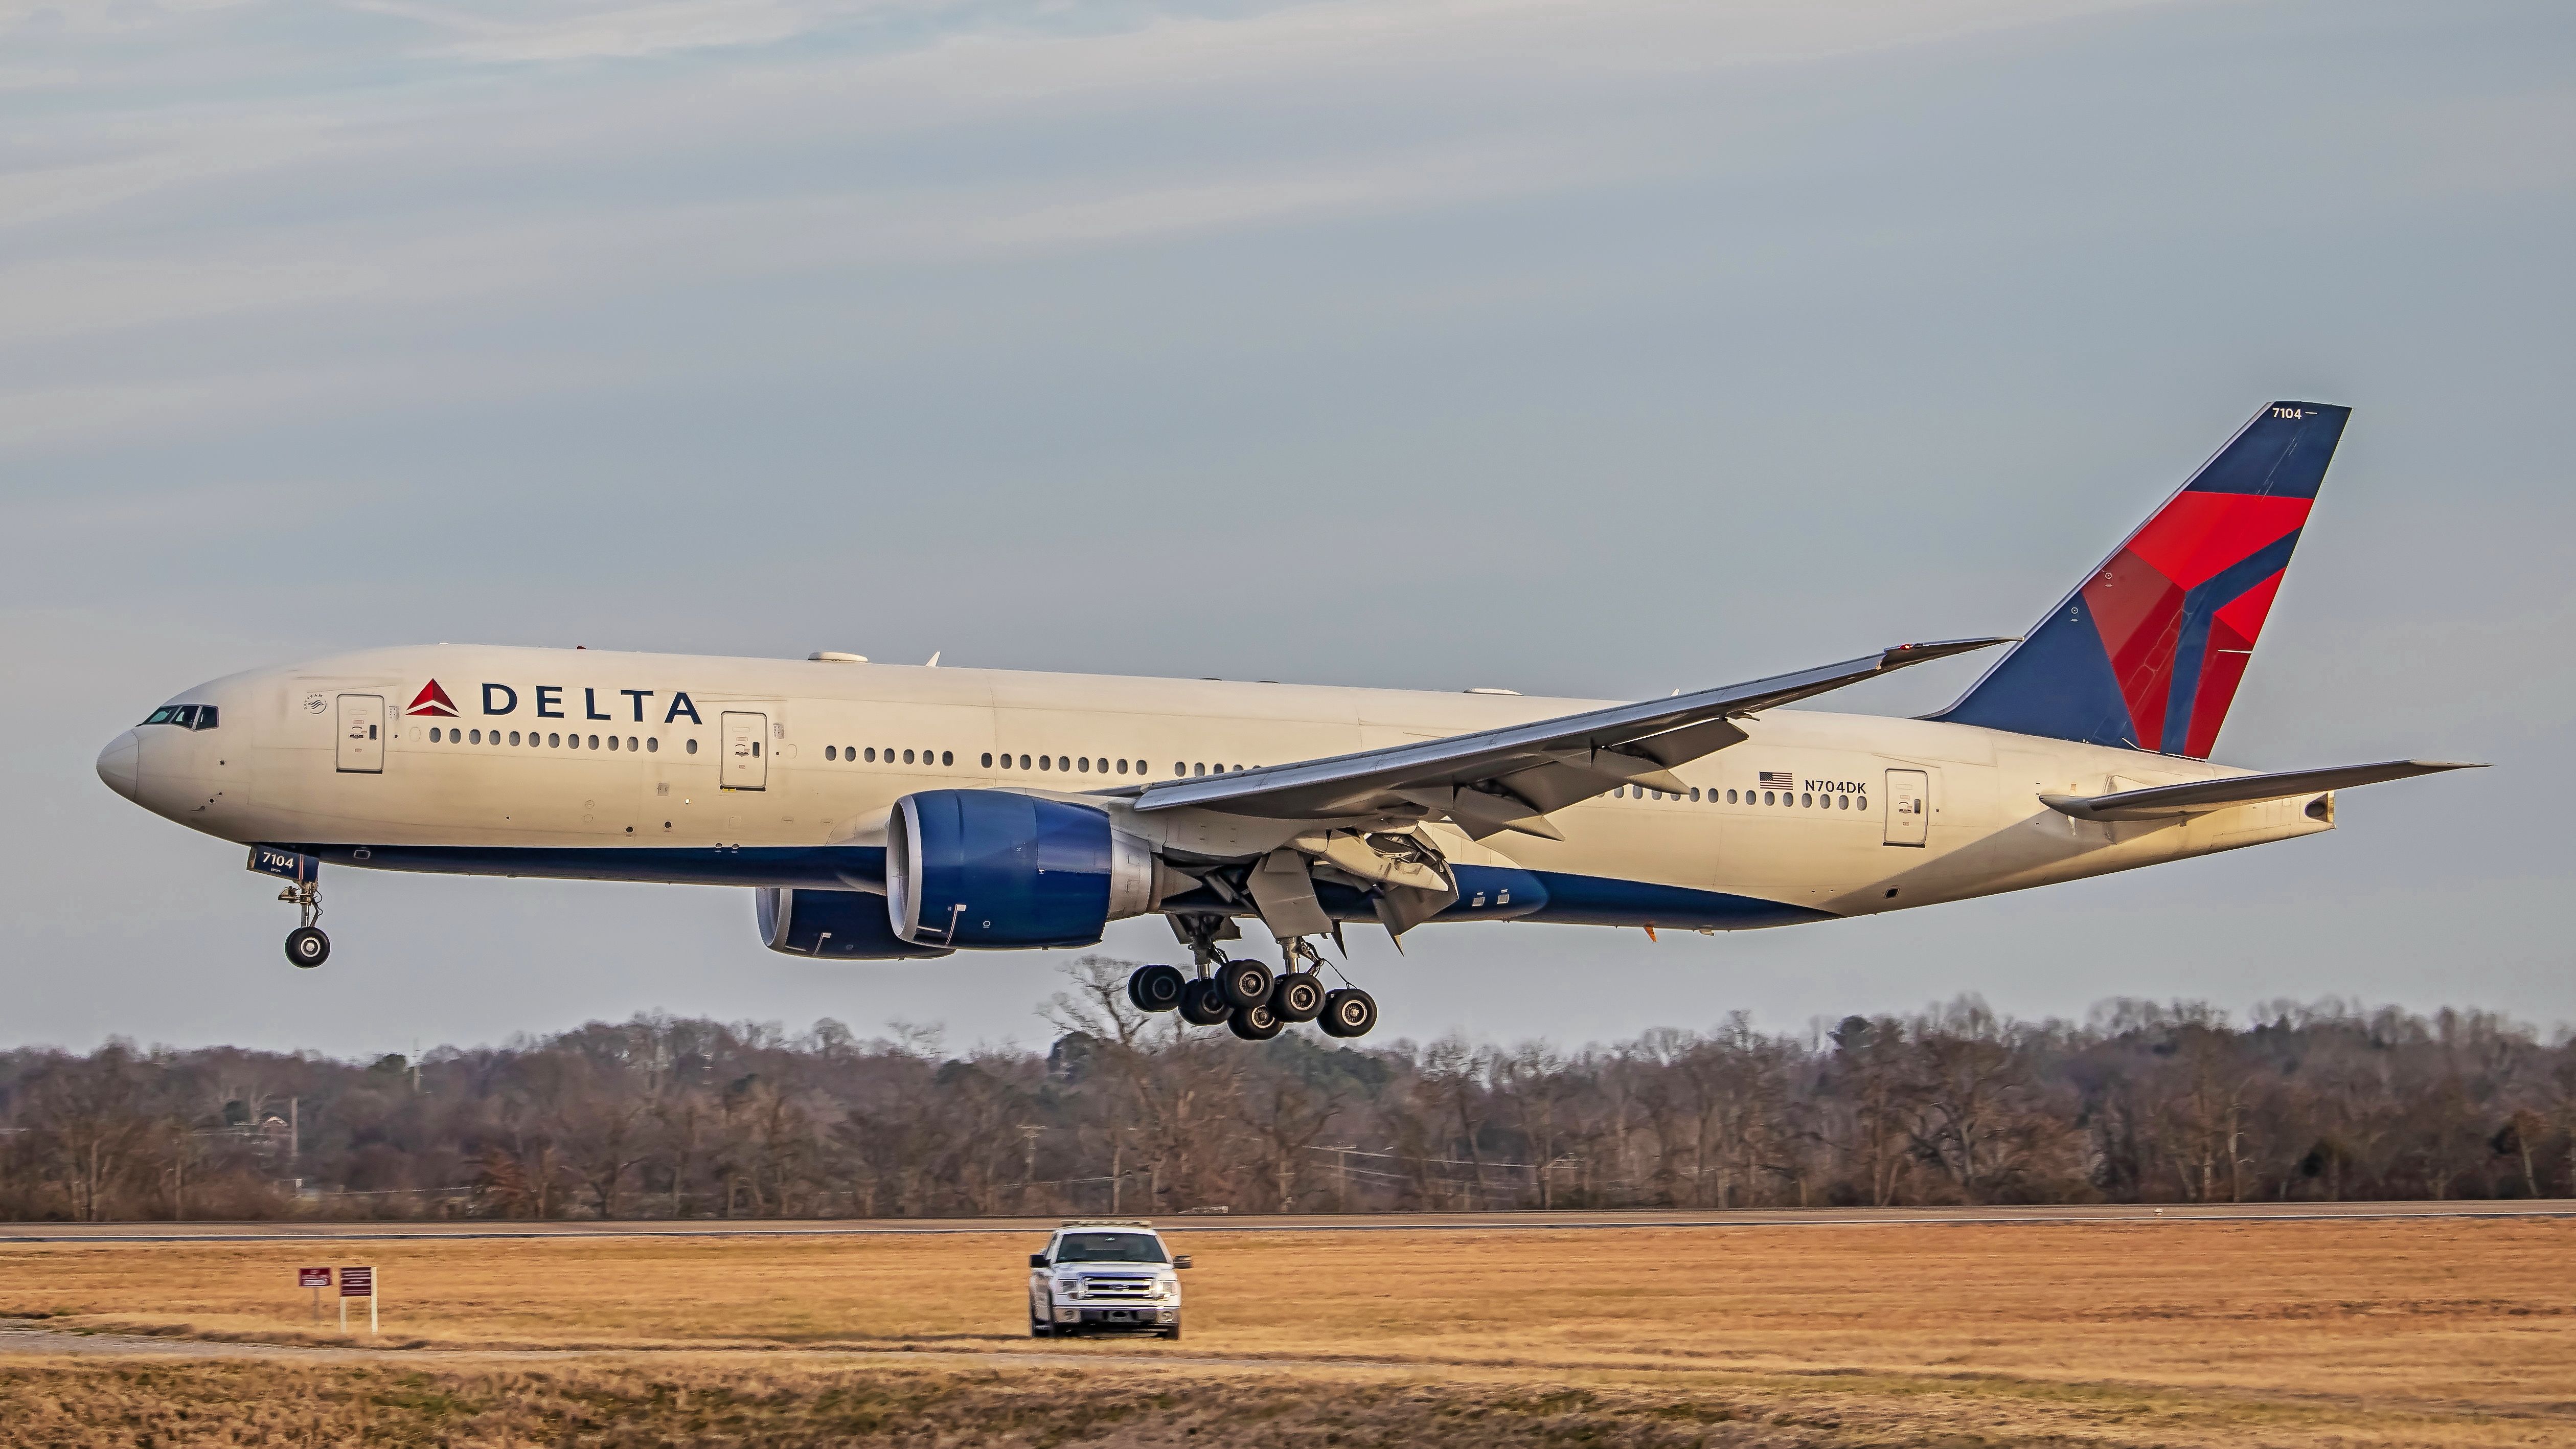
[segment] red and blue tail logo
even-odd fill
[[[2210,754],[2350,413],[2348,408],[2282,401],[2268,406],[1951,709],[1934,718],[2021,733],[2203,758]]]

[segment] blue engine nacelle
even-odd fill
[[[756,893],[759,930],[770,949],[784,953],[829,958],[881,960],[930,958],[952,954],[945,948],[908,943],[893,934],[883,896],[867,892],[817,889],[761,888]]]
[[[898,802],[888,823],[886,907],[895,936],[918,945],[994,949],[1080,946],[1098,942],[1108,921],[1141,914],[1153,908],[1156,862],[1146,842],[1116,830],[1102,808],[998,790],[938,790],[907,795]]]

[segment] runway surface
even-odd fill
[[[1190,1215],[1139,1217],[1166,1233],[1213,1232],[1462,1232],[1922,1225],[2289,1222],[2413,1219],[2576,1219],[2576,1199],[2553,1200],[2034,1206],[1853,1209],[1778,1209],[1719,1212],[1623,1211],[1446,1213],[1386,1215]],[[492,1220],[444,1222],[0,1224],[0,1243],[171,1243],[217,1241],[387,1241],[437,1239],[812,1237],[966,1234],[1034,1235],[1049,1231],[1065,1218],[1047,1217],[891,1220],[660,1220],[609,1222],[519,1222]]]
[[[340,1347],[53,1330],[0,1320],[0,1357],[31,1355],[88,1357],[257,1360],[326,1363],[396,1360],[411,1365],[425,1360],[526,1361],[614,1358],[649,1358],[676,1355],[777,1359],[788,1357],[943,1363],[962,1359],[990,1363],[1206,1369],[1210,1367],[1277,1368],[1290,1363],[1335,1369],[1403,1370],[1417,1366],[1383,1360],[1285,1354],[1254,1357],[1194,1354],[1172,1349],[1152,1353],[1066,1352],[1038,1349],[980,1349],[945,1346],[886,1348],[712,1345],[679,1347],[643,1345],[551,1349],[469,1348]]]

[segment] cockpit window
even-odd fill
[[[217,728],[218,708],[211,705],[172,705],[155,709],[142,725],[169,724],[186,729],[204,730]]]
[[[1058,1240],[1056,1261],[1060,1263],[1085,1263],[1089,1262],[1162,1264],[1169,1261],[1156,1237],[1148,1234],[1111,1232],[1066,1233]]]

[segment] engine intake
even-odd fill
[[[946,948],[913,944],[893,935],[883,897],[867,892],[811,889],[761,888],[756,891],[759,930],[770,949],[784,953],[831,958],[878,960],[931,958],[952,954]]]
[[[1108,921],[1143,914],[1154,905],[1156,862],[1146,842],[1115,830],[1107,812],[1101,808],[998,790],[942,790],[914,793],[898,801],[887,826],[887,911],[894,935],[906,942],[932,947],[1000,949],[1079,946],[1098,942]]]

